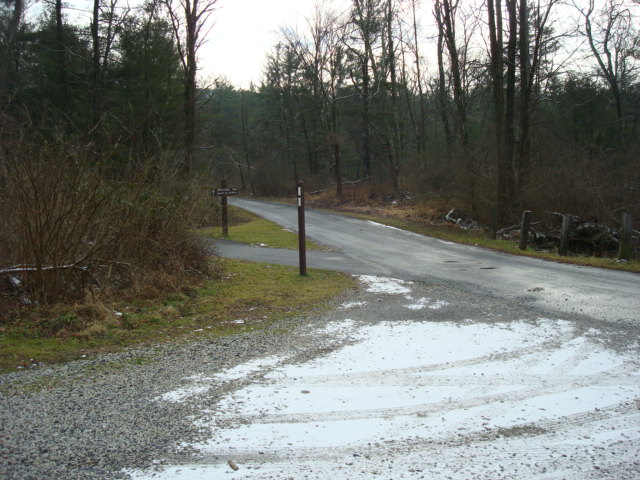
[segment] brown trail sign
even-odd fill
[[[239,191],[238,187],[226,187],[226,180],[222,180],[221,184],[221,188],[215,189],[212,190],[212,194],[217,197],[221,197],[221,213],[222,233],[223,237],[228,237],[228,215],[227,196],[234,195],[238,195]]]
[[[232,195],[238,195],[239,191],[238,187],[223,187],[225,188],[214,189],[213,191],[213,195],[216,196],[224,197]]]

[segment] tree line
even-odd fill
[[[640,199],[638,120],[640,108],[638,2],[630,0],[576,0],[572,6],[558,0],[421,0],[353,0],[316,6],[302,27],[283,26],[279,41],[266,57],[263,77],[251,89],[237,89],[223,78],[208,82],[198,76],[198,51],[215,16],[216,0],[150,0],[134,8],[119,0],[88,0],[89,25],[72,24],[61,0],[42,3],[42,16],[26,22],[24,0],[3,1],[0,5],[1,45],[5,60],[0,68],[0,103],[3,131],[18,126],[46,138],[75,138],[115,176],[142,160],[167,161],[187,176],[235,176],[246,192],[258,194],[284,194],[296,180],[304,179],[312,190],[331,190],[341,199],[352,185],[391,196],[437,197],[463,208],[476,219],[486,220],[491,203],[497,205],[501,224],[512,222],[522,209],[567,210],[579,215],[616,216],[620,210],[631,210],[638,218]]]
[[[198,118],[197,54],[216,0],[150,0],[134,8],[119,0],[92,0],[79,5],[90,21],[73,23],[70,19],[74,11],[59,0],[30,3],[23,0],[0,1],[0,225],[0,319],[10,321],[3,313],[6,298],[18,303],[40,304],[64,301],[93,301],[110,292],[131,288],[148,292],[175,290],[210,271],[207,247],[195,231],[210,220],[212,206],[203,195],[203,183],[193,166]]]
[[[596,215],[609,222],[621,210],[639,211],[640,199],[638,116],[640,110],[638,4],[621,0],[583,1],[571,6],[556,0],[487,0],[482,2],[393,0],[351,0],[342,11],[318,5],[301,28],[283,27],[279,42],[268,56],[261,86],[250,91],[235,91],[228,84],[210,92],[215,116],[208,121],[211,142],[225,144],[217,165],[235,171],[259,193],[277,193],[297,179],[305,179],[315,190],[332,189],[339,198],[347,185],[364,184],[398,197],[402,195],[445,197],[478,220],[487,220],[490,204],[497,204],[501,225],[517,219],[524,207],[545,211],[565,210],[587,217]]]

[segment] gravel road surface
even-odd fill
[[[464,250],[439,254],[440,261],[454,257],[468,270],[460,279],[443,278],[447,268],[428,269],[419,260],[407,276],[401,264],[363,263],[356,254],[337,249],[318,256],[347,256],[358,269],[361,287],[314,314],[283,321],[253,333],[221,339],[137,349],[122,353],[79,359],[64,365],[40,367],[0,376],[0,478],[15,479],[333,479],[640,479],[640,371],[638,311],[616,304],[637,305],[638,297],[622,289],[606,303],[598,296],[581,313],[577,302],[569,299],[570,308],[537,300],[535,289],[557,284],[539,272],[525,286],[533,292],[513,294],[493,287],[501,277],[482,277],[494,282],[478,287],[472,277],[488,259],[471,262]],[[370,224],[370,228],[413,239],[412,235]],[[580,296],[580,278],[571,280],[572,289]],[[256,248],[266,256],[287,254]],[[637,278],[611,274],[613,280]],[[506,269],[491,256],[496,269]],[[425,271],[441,272],[427,279]]]
[[[601,320],[640,323],[640,275],[631,273],[564,264],[532,258],[508,255],[477,247],[457,244],[354,218],[306,209],[306,232],[308,237],[333,249],[331,253],[309,254],[309,265],[357,274],[370,274],[402,279],[436,283],[483,295],[497,296],[506,300],[529,306],[550,315],[569,315],[586,316]],[[233,204],[256,213],[292,231],[297,231],[297,207],[243,199],[232,199]],[[279,253],[253,247],[227,247],[222,245],[224,255],[255,259],[297,262],[297,253]]]

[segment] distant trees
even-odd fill
[[[46,13],[39,22],[25,21],[23,2],[0,2],[0,49],[8,60],[0,65],[2,117],[36,126],[50,136],[74,134],[90,144],[97,158],[108,158],[116,171],[139,158],[170,155],[184,174],[239,175],[241,183],[257,193],[280,193],[296,179],[305,179],[310,190],[329,190],[341,199],[358,184],[371,195],[382,192],[398,198],[405,194],[442,197],[480,220],[487,220],[492,202],[498,204],[501,225],[516,220],[519,211],[534,202],[552,210],[558,203],[605,212],[627,207],[638,199],[638,124],[640,117],[638,3],[629,0],[581,1],[570,7],[557,0],[435,0],[431,3],[414,0],[353,0],[338,14],[328,4],[314,9],[303,27],[283,26],[277,46],[268,55],[261,84],[243,92],[220,80],[206,88],[198,82],[198,53],[217,5],[216,0],[149,0],[139,8],[130,8],[119,0],[92,0],[89,26],[68,23],[63,2],[56,0],[46,5]],[[569,191],[574,201],[559,200]],[[629,179],[617,186],[614,177]]]
[[[201,194],[204,188],[178,168],[175,158],[184,158],[183,112],[184,77],[176,38],[169,18],[159,1],[151,1],[133,10],[117,0],[96,0],[86,3],[90,20],[86,25],[69,23],[63,1],[57,0],[42,5],[41,18],[25,18],[23,2],[0,2],[0,132],[0,269],[3,282],[15,275],[21,294],[36,304],[93,300],[121,288],[142,288],[152,291],[171,291],[185,279],[208,272],[207,251],[195,232],[212,208]]]
[[[217,0],[162,0],[168,12],[174,32],[174,36],[184,74],[184,116],[185,120],[184,127],[185,167],[188,172],[193,168],[193,156],[196,134],[196,99],[198,62],[197,53],[211,25],[208,21],[214,10]]]
[[[576,173],[595,172],[603,163],[612,162],[619,169],[630,169],[638,153],[637,127],[640,105],[637,100],[638,82],[638,5],[624,0],[609,0],[604,4],[579,2],[577,11],[556,0],[491,0],[473,5],[455,0],[434,0],[432,14],[433,26],[424,23],[430,16],[419,2],[408,0],[354,0],[343,16],[324,16],[322,23],[311,21],[306,32],[284,29],[281,44],[270,57],[261,92],[281,114],[287,146],[285,155],[298,177],[302,176],[322,188],[329,177],[337,196],[343,195],[341,185],[365,180],[373,191],[385,188],[397,196],[404,191],[441,193],[455,199],[474,216],[487,219],[490,202],[498,205],[501,225],[516,220],[521,209],[533,201],[550,206],[561,197],[562,183]],[[248,114],[253,137],[267,139],[269,125],[257,110]],[[331,74],[333,52],[340,52],[340,68]],[[626,188],[625,198],[637,197],[638,185]],[[254,158],[254,164],[266,169],[270,159]],[[591,164],[580,151],[598,151]],[[554,192],[539,195],[544,185],[553,185]],[[577,31],[569,19],[570,15],[581,25]],[[606,124],[611,115],[615,116],[617,125]],[[562,175],[550,175],[551,164]],[[593,190],[593,204],[601,203],[596,194]],[[582,189],[592,189],[586,178]],[[337,166],[341,173],[326,174]],[[322,41],[331,37],[331,47]],[[603,95],[612,100],[609,108]]]

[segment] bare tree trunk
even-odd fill
[[[602,53],[596,45],[591,20],[591,16],[594,10],[594,4],[595,0],[590,0],[588,10],[582,13],[585,23],[585,31],[590,48],[596,60],[601,73],[609,85],[613,98],[616,110],[617,119],[623,141],[626,141],[626,127],[622,104],[622,98],[619,80],[618,64],[621,56],[632,54],[633,49],[629,48],[629,52],[616,51],[612,51],[612,40],[616,27],[616,23],[622,14],[618,9],[621,5],[613,2],[608,4],[607,8],[609,8],[607,22],[604,26],[603,39],[601,42]]]
[[[56,33],[56,51],[58,75],[58,79],[59,85],[62,90],[61,97],[65,99],[67,98],[66,92],[67,88],[66,69],[66,54],[64,42],[64,28],[62,10],[62,0],[56,0],[55,5]]]
[[[416,0],[412,0],[411,4],[412,12],[413,31],[415,50],[416,80],[418,91],[419,109],[419,113],[417,133],[417,150],[419,154],[426,150],[427,139],[426,128],[426,118],[425,105],[421,67],[421,63],[417,28],[418,28],[416,16]]]
[[[163,0],[168,10],[182,63],[184,75],[184,137],[185,159],[183,167],[186,172],[190,172],[194,167],[194,153],[196,130],[196,96],[197,52],[202,42],[201,33],[218,0]]]
[[[362,135],[363,165],[364,163],[366,177],[370,180],[372,175],[371,158],[371,117],[370,112],[371,106],[370,83],[368,60],[368,56],[365,54],[364,62],[362,66],[363,76],[363,82],[361,99],[362,105],[362,114],[363,130]]]
[[[505,164],[507,168],[506,175],[506,194],[509,204],[513,205],[516,197],[514,177],[515,159],[515,145],[516,101],[515,97],[516,89],[516,64],[518,24],[517,13],[517,0],[506,0],[508,15],[509,27],[507,48],[505,116],[504,144],[505,146]]]
[[[498,211],[499,222],[506,222],[510,215],[508,193],[508,166],[504,145],[504,97],[503,46],[502,9],[501,0],[487,0],[489,33],[490,41],[491,73],[494,109],[497,165],[497,183],[496,200]]]
[[[341,153],[341,148],[337,130],[337,115],[336,108],[334,105],[332,114],[333,118],[334,129],[332,141],[332,145],[334,166],[334,173],[336,185],[336,196],[340,199],[342,196],[343,189],[341,169],[342,158]]]
[[[402,136],[399,117],[399,101],[396,66],[395,45],[393,35],[393,23],[394,9],[393,0],[387,0],[387,16],[386,20],[387,24],[387,39],[388,59],[390,78],[391,100],[391,131],[389,136],[390,140],[390,164],[393,182],[394,193],[398,194],[399,188],[399,179],[403,153]]]
[[[372,124],[371,115],[372,85],[371,72],[373,69],[374,75],[374,85],[376,81],[376,65],[374,61],[373,51],[374,31],[373,33],[372,0],[353,0],[354,10],[354,22],[358,26],[359,34],[363,43],[364,51],[359,53],[362,78],[362,85],[359,92],[361,101],[362,121],[362,158],[365,169],[366,176],[370,181],[372,174],[371,149],[371,138]]]
[[[453,136],[451,130],[449,119],[449,100],[446,85],[446,77],[444,65],[444,30],[442,27],[441,13],[437,4],[434,10],[439,27],[438,32],[437,57],[438,67],[438,98],[440,113],[445,135],[447,161],[451,162],[453,159]]]
[[[529,9],[527,0],[520,0],[520,4],[519,8],[520,12],[519,20],[520,24],[519,49],[520,57],[520,140],[516,173],[516,184],[519,192],[528,173],[530,160],[530,122],[532,85],[530,60],[529,50],[530,46],[529,39]]]
[[[91,99],[91,121],[92,137],[95,139],[98,132],[98,124],[100,120],[101,112],[100,72],[101,67],[99,27],[100,17],[100,0],[93,0],[92,20],[90,28],[92,43],[92,65],[90,91]]]
[[[243,151],[245,159],[245,163],[247,171],[247,180],[250,186],[252,194],[256,195],[255,194],[255,188],[252,179],[252,171],[251,160],[249,152],[248,143],[247,122],[247,118],[245,106],[245,98],[244,91],[241,91],[241,112],[242,134],[242,141]]]
[[[465,172],[468,202],[474,218],[477,214],[476,188],[477,178],[473,157],[470,152],[469,146],[466,98],[463,81],[463,69],[456,31],[456,18],[459,1],[437,0],[435,5],[436,11],[436,17],[449,55],[451,79],[453,85],[454,115],[454,126],[453,133],[459,146],[460,155],[465,165]],[[441,79],[444,85],[443,77],[444,68],[442,68]]]
[[[186,38],[185,97],[185,139],[186,169],[188,173],[194,168],[195,125],[196,76],[197,70],[196,47],[197,38],[198,20],[197,10],[198,4],[198,0],[193,0],[193,9],[189,8],[189,1],[185,2]]]
[[[444,39],[449,53],[455,110],[454,132],[460,143],[465,146],[468,145],[468,140],[466,110],[462,80],[460,61],[455,29],[455,10],[458,4],[452,5],[450,0],[441,0],[440,4],[442,9],[441,15],[444,32]]]

